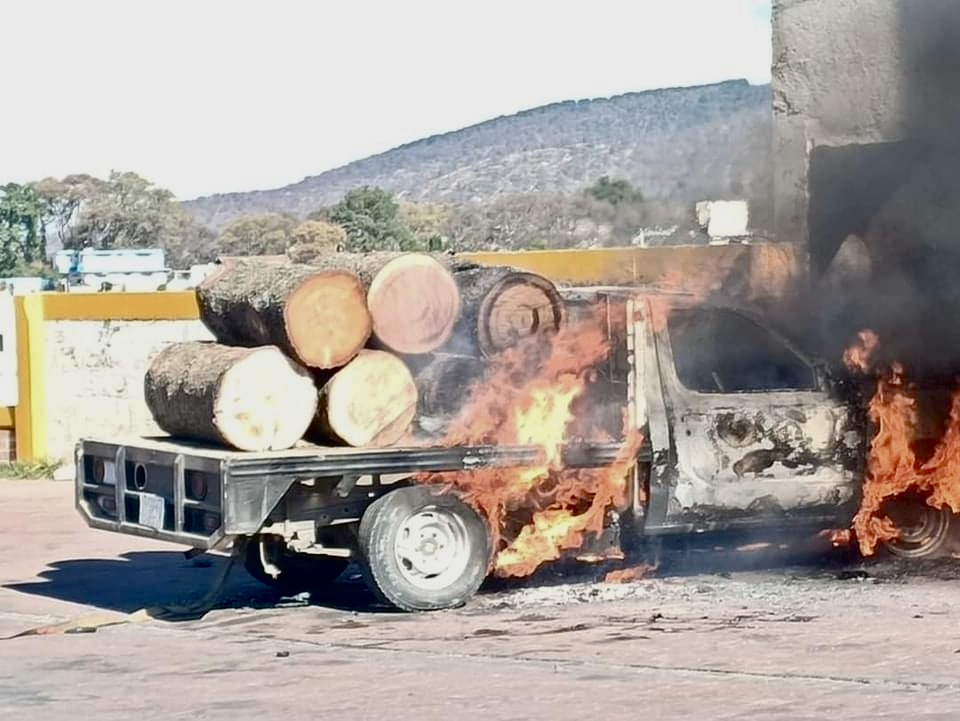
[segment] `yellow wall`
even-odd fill
[[[470,253],[458,256],[485,265],[508,265],[541,274],[560,284],[575,285],[617,284],[640,285],[669,279],[671,285],[695,290],[734,274],[745,279],[747,290],[761,294],[777,293],[796,274],[798,256],[792,247],[782,244],[763,245],[695,246],[659,248],[634,248]],[[200,317],[195,292],[164,292],[138,293],[40,293],[16,298],[19,403],[16,409],[0,408],[0,428],[16,427],[17,457],[21,460],[44,460],[47,450],[46,437],[47,411],[45,373],[46,365],[45,322],[68,320],[194,320]]]
[[[17,331],[18,403],[15,409],[0,409],[0,428],[15,428],[16,436],[17,459],[22,461],[45,460],[47,455],[46,339],[44,323],[48,321],[75,320],[192,320],[199,318],[195,292],[150,292],[146,293],[38,293],[15,298]]]

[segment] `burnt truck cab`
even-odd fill
[[[799,526],[821,529],[848,526],[857,505],[865,455],[863,418],[836,394],[822,366],[746,310],[704,303],[688,296],[614,287],[570,290],[566,297],[571,316],[600,309],[614,350],[598,370],[589,400],[640,430],[645,438],[631,475],[627,505],[608,514],[608,543],[632,545],[650,536],[753,528]],[[406,610],[428,610],[460,604],[477,590],[491,568],[491,550],[485,523],[475,510],[451,493],[440,495],[415,481],[417,474],[442,471],[467,472],[492,466],[521,467],[539,464],[542,449],[526,446],[422,447],[359,449],[307,446],[267,453],[237,452],[162,438],[127,441],[81,440],[77,447],[76,501],[79,512],[91,527],[179,543],[201,550],[235,550],[255,578],[291,591],[331,581],[353,560],[359,564],[371,589],[384,600]],[[563,452],[566,467],[602,467],[615,462],[621,443],[572,443]]]
[[[741,527],[804,525],[827,527],[847,526],[857,506],[865,456],[865,427],[860,409],[839,394],[824,364],[806,355],[789,340],[748,311],[734,306],[710,305],[682,296],[668,298],[645,296],[632,300],[635,373],[638,385],[636,415],[650,442],[652,458],[648,468],[647,501],[642,509],[644,533],[700,532]]]

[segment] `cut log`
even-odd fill
[[[374,325],[374,335],[385,346],[399,353],[412,354],[428,353],[442,346],[450,338],[459,315],[461,306],[459,289],[450,272],[438,261],[426,255],[408,254],[391,260],[377,273],[368,290],[367,301]]]
[[[432,361],[417,374],[416,381],[418,392],[418,415],[428,417],[438,417],[456,415],[463,407],[474,385],[483,378],[488,366],[483,360],[474,357],[445,354],[437,354]]]
[[[144,389],[146,404],[158,426],[172,436],[224,444],[240,450],[253,451],[288,449],[301,439],[310,426],[317,408],[317,395],[312,375],[273,346],[248,349],[203,342],[185,342],[170,345],[155,357],[145,376]]]
[[[353,446],[383,447],[395,444],[407,434],[416,413],[417,390],[411,373],[401,360],[388,352],[375,350],[362,350],[352,361],[332,375],[320,391],[318,412],[313,434]]]
[[[328,270],[349,270],[359,277],[367,290],[367,305],[372,318],[373,334],[382,346],[402,354],[419,354],[432,352],[448,341],[461,309],[459,289],[450,272],[440,260],[428,254],[377,252],[365,254],[338,253],[316,258],[310,264]]]
[[[369,339],[372,327],[362,284],[355,274],[343,269],[323,271],[313,267],[253,258],[225,258],[218,269],[197,288],[201,319],[220,343],[233,346],[252,347],[263,345],[276,345],[300,363],[312,368],[327,369],[341,366],[351,359]]]
[[[541,276],[507,267],[461,263],[453,266],[453,275],[460,289],[462,308],[460,318],[454,330],[452,342],[444,349],[456,354],[492,357],[531,336],[550,336],[560,328],[564,319],[564,303],[554,284]]]

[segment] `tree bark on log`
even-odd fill
[[[502,266],[482,266],[470,263],[455,263],[452,268],[454,278],[460,289],[462,309],[451,340],[444,350],[454,354],[492,357],[530,336],[550,336],[562,326],[565,313],[563,300],[553,283],[539,275]]]
[[[312,368],[327,369],[343,366],[367,343],[372,329],[363,286],[355,274],[343,269],[323,271],[315,267],[248,258],[225,258],[217,270],[197,288],[201,319],[220,343],[233,346],[248,347],[276,345],[297,361]]]
[[[334,373],[321,389],[316,422],[312,434],[356,447],[383,447],[393,445],[406,436],[416,413],[417,403],[417,389],[409,369],[399,358],[385,351],[363,350],[347,365]]]
[[[310,262],[315,267],[327,270],[349,270],[359,277],[367,292],[367,305],[372,318],[374,336],[381,345],[397,353],[410,354],[429,353],[442,346],[450,337],[461,309],[460,292],[457,285],[445,264],[435,256],[419,253],[376,252],[364,254],[338,253],[316,258]]]
[[[224,444],[240,450],[253,451],[278,450],[289,448],[302,438],[314,418],[317,405],[317,394],[311,374],[272,346],[248,349],[203,342],[172,343],[154,358],[145,376],[144,393],[146,404],[158,426],[172,436]]]

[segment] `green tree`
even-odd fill
[[[44,204],[32,187],[13,183],[0,186],[0,272],[6,274],[21,273],[36,274],[36,270],[46,261],[46,236],[44,224]]]
[[[186,268],[195,263],[204,263],[214,261],[218,254],[218,238],[215,232],[198,224],[186,213],[181,213],[171,228],[164,245],[167,263],[171,268]]]
[[[65,224],[66,229],[62,238],[64,247],[70,249],[89,247],[101,249],[155,247],[164,249],[184,247],[186,237],[196,231],[194,224],[170,191],[160,188],[135,173],[115,171],[105,180],[81,176],[69,176],[62,181],[62,195],[55,184],[44,181],[37,186],[44,192],[48,209],[58,227]],[[71,208],[74,208],[75,220],[71,220]]]
[[[414,235],[398,218],[398,207],[391,194],[377,187],[364,186],[350,191],[331,211],[330,220],[339,225],[345,230],[348,240],[348,250],[355,251],[388,250],[413,250],[421,247]]]
[[[398,205],[397,217],[399,222],[413,234],[419,246],[432,251],[442,250],[447,242],[445,230],[452,212],[450,208],[440,204],[406,202],[400,201]]]
[[[293,241],[293,230],[298,224],[296,219],[286,215],[272,213],[268,214],[241,217],[233,221],[222,230],[219,239],[220,253],[224,255],[282,255]]]
[[[70,248],[90,247],[104,249],[161,246],[166,224],[177,215],[178,207],[175,203],[173,194],[166,190],[154,187],[150,182],[134,173],[113,171],[106,181],[95,180],[90,183],[82,201],[75,227],[66,240],[65,247]]]
[[[308,262],[316,258],[343,250],[347,244],[347,234],[341,226],[321,220],[306,220],[296,227],[291,234],[292,243],[286,250],[288,257],[295,262]]]
[[[65,249],[77,249],[88,247],[103,249],[138,247],[155,247],[164,249],[169,264],[174,267],[184,267],[192,263],[213,260],[216,255],[216,237],[212,232],[198,225],[176,200],[172,193],[131,172],[114,172],[105,180],[83,174],[66,176],[62,179],[48,178],[30,184],[29,189],[40,202],[44,229],[49,229]],[[45,256],[45,249],[37,258]]]
[[[61,247],[71,247],[71,231],[83,204],[105,188],[106,182],[85,174],[68,175],[62,179],[48,178],[32,183],[31,186],[44,203],[48,230],[52,228]]]
[[[629,202],[643,202],[643,196],[639,190],[633,187],[629,181],[622,179],[611,180],[608,176],[602,176],[595,184],[586,189],[586,193],[597,200],[604,201],[614,205]]]

